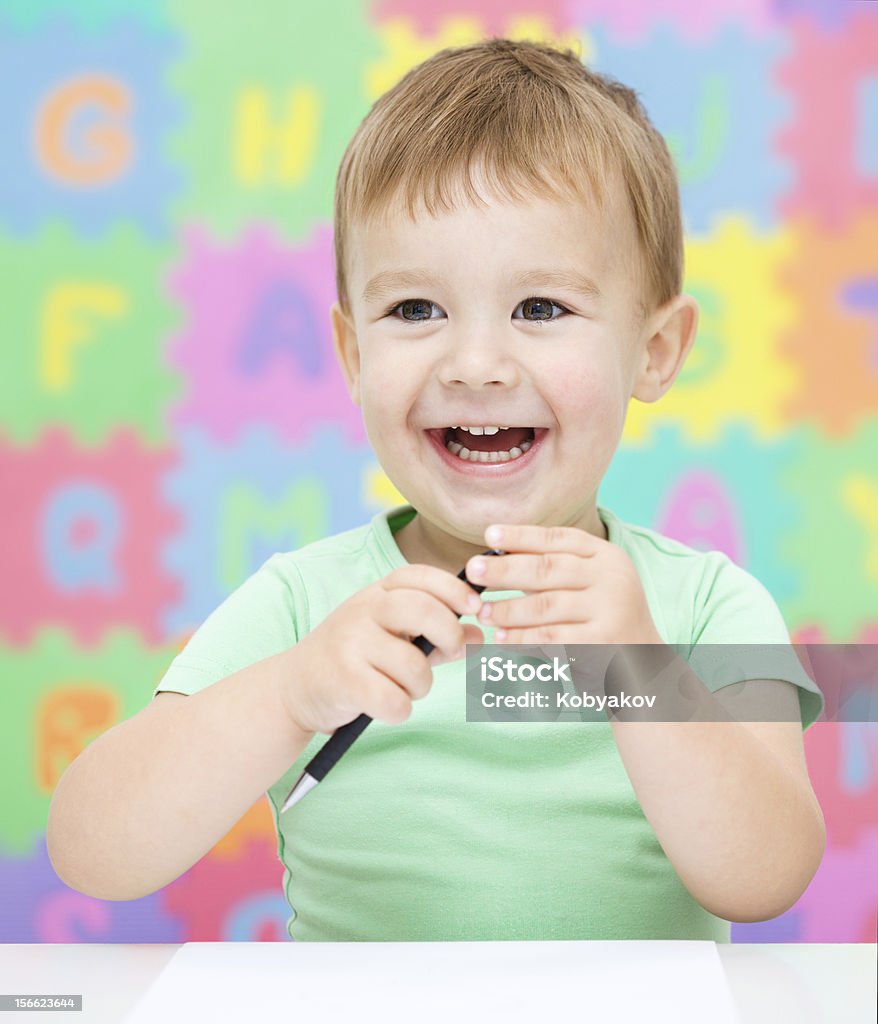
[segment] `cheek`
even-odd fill
[[[367,433],[374,446],[382,446],[382,438],[401,438],[400,428],[408,422],[418,391],[413,375],[405,373],[398,362],[379,360],[366,360],[362,363],[360,380],[362,416]]]
[[[557,379],[553,389],[558,412],[585,424],[597,425],[613,423],[624,415],[624,407],[620,400],[620,387],[616,372],[609,366],[602,368],[590,365],[576,368],[568,367]]]
[[[360,370],[364,398],[370,401],[373,407],[373,413],[381,414],[385,408],[394,408],[402,401],[402,397],[411,386],[410,376],[403,371],[404,360],[388,358],[381,352],[363,352]]]

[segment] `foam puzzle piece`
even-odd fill
[[[795,172],[793,186],[780,202],[780,214],[786,218],[815,214],[823,225],[837,230],[844,227],[849,220],[878,202],[878,122],[876,118],[878,79],[874,55],[878,48],[878,13],[873,5],[862,5],[839,32],[824,32],[809,17],[792,18],[786,28],[790,44],[774,75],[777,86],[787,91],[794,104],[788,124],[778,136],[777,149],[792,162]],[[822,70],[819,76],[813,73],[818,66]]]
[[[783,614],[804,583],[798,563],[783,555],[782,542],[797,525],[801,514],[799,505],[778,482],[784,470],[807,459],[807,447],[799,437],[789,435],[768,444],[759,437],[751,425],[741,423],[728,428],[713,445],[694,445],[678,426],[665,425],[656,429],[654,439],[648,445],[621,445],[601,485],[599,500],[622,518],[644,525],[697,550],[721,550],[737,564],[757,577],[771,593]]]
[[[699,445],[720,444],[720,437],[736,424],[746,424],[766,444],[778,439],[790,427],[787,406],[799,388],[799,372],[796,363],[781,348],[781,340],[795,318],[795,302],[782,286],[781,273],[793,250],[794,240],[786,228],[761,236],[745,218],[728,216],[718,221],[715,232],[707,238],[689,237],[686,246],[686,276],[683,290],[699,302],[699,324],[697,338],[679,374],[668,389],[655,403],[645,403],[635,398],[630,402],[623,438],[627,442],[641,444],[655,428],[667,424],[680,425],[689,441]]]
[[[350,397],[334,353],[329,309],[335,298],[331,230],[322,224],[298,247],[281,242],[272,230],[253,228],[231,245],[218,244],[204,231],[192,227],[184,234],[185,256],[170,276],[169,289],[181,308],[182,330],[167,346],[167,358],[183,379],[183,396],[168,412],[174,431],[197,426],[224,444],[232,441],[252,421],[268,424],[287,442],[303,443],[323,424],[339,424],[355,443],[365,438],[360,413]]]
[[[795,314],[778,340],[781,356],[798,369],[799,386],[783,398],[783,414],[788,423],[808,423],[836,442],[849,438],[878,415],[878,275],[874,255],[878,241],[878,214],[864,211],[839,229],[826,228],[811,216],[797,218],[789,225],[794,241],[782,270],[781,286],[794,301]]]
[[[229,593],[276,551],[290,550],[369,520],[377,509],[364,507],[365,476],[374,459],[368,447],[349,443],[338,428],[324,428],[303,445],[291,447],[269,428],[250,426],[233,445],[221,445],[207,438],[203,431],[182,430],[179,466],[163,480],[164,497],[179,515],[181,528],[164,546],[161,557],[166,570],[179,582],[180,600],[166,610],[162,619],[168,636],[194,629]]]
[[[251,6],[226,5],[220,18],[213,0],[189,0],[171,5],[167,14],[172,28],[187,41],[186,57],[175,63],[169,76],[170,89],[189,114],[186,123],[168,139],[168,148],[185,174],[184,191],[174,209],[176,223],[199,222],[228,240],[254,222],[269,221],[283,237],[296,243],[310,231],[316,219],[330,221],[335,174],[344,148],[367,109],[362,70],[366,61],[380,56],[380,46],[362,0],[335,0],[330,4],[291,4],[286,0],[261,0],[256,18]]]
[[[638,91],[654,125],[665,137],[677,168],[687,236],[703,237],[718,233],[714,221],[727,215],[751,224],[755,235],[778,229],[777,205],[790,188],[792,171],[786,159],[774,151],[774,139],[788,117],[789,101],[772,84],[773,68],[785,49],[783,39],[776,34],[754,34],[739,25],[728,25],[702,41],[687,38],[682,23],[663,23],[636,47],[614,41],[602,26],[590,27],[595,55],[592,65],[599,71],[608,73]],[[703,11],[713,10],[714,5],[693,4]],[[620,11],[629,9],[628,5],[616,5]]]
[[[164,410],[181,385],[159,357],[161,343],[176,318],[172,304],[163,294],[163,278],[172,250],[168,244],[154,242],[130,225],[117,225],[95,240],[74,233],[70,224],[56,222],[26,240],[0,234],[0,277],[6,284],[0,310],[0,334],[11,343],[0,345],[0,425],[15,445],[33,444],[41,431],[61,420],[70,434],[85,447],[100,447],[122,424],[131,427],[152,447],[168,440]]]
[[[0,29],[0,119],[5,127],[0,139],[0,225],[18,236],[31,234],[46,222],[61,218],[74,225],[83,236],[94,237],[118,221],[130,222],[154,238],[168,237],[169,206],[183,179],[165,151],[164,134],[180,114],[163,78],[177,50],[177,38],[168,31],[118,21],[102,34],[87,34],[74,23],[61,19],[43,26],[39,33],[16,33]]]
[[[94,646],[113,627],[137,627],[149,643],[160,644],[165,640],[160,622],[164,606],[177,596],[177,584],[160,568],[160,546],[178,527],[177,515],[161,500],[160,478],[175,457],[171,449],[148,449],[132,430],[119,429],[102,448],[94,450],[80,448],[61,427],[46,431],[34,445],[21,449],[0,441],[0,490],[17,497],[6,509],[6,529],[15,542],[6,549],[5,570],[0,576],[0,616],[7,641],[16,648],[30,644],[39,628],[49,623],[64,625],[84,646]]]

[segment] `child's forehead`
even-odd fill
[[[554,215],[554,226],[561,224],[569,247],[586,247],[594,253],[597,242],[604,252],[600,261],[606,274],[618,274],[630,269],[630,245],[636,245],[636,230],[625,192],[616,181],[610,183],[602,198],[585,188],[576,192],[561,189],[548,193],[535,190],[527,194],[512,195],[504,189],[480,187],[475,201],[461,189],[446,198],[446,208],[434,203],[432,212],[423,198],[417,198],[410,206],[408,196],[398,192],[370,215],[349,225],[349,253],[361,276],[369,276],[387,257],[399,254],[408,259],[417,251],[419,263],[430,263],[430,247],[420,244],[427,234],[464,241],[479,237],[478,229],[515,221],[522,230],[510,235],[517,239],[514,256],[526,264],[530,255],[545,254],[549,257],[563,248],[560,237],[543,229],[547,210]],[[503,255],[499,250],[490,254],[500,259]],[[492,207],[491,215],[486,215],[486,207]]]
[[[459,221],[476,220],[491,206],[515,208],[524,211],[546,204],[579,210],[595,221],[603,221],[618,204],[619,190],[615,183],[610,183],[608,198],[601,197],[586,183],[575,189],[556,184],[521,183],[505,186],[495,181],[486,182],[484,178],[474,177],[468,184],[458,180],[437,194],[400,188],[381,202],[370,214],[368,218],[360,218],[357,225],[366,229],[374,227],[389,229],[414,226],[451,214]]]

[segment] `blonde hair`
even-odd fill
[[[683,274],[683,236],[677,175],[669,150],[631,88],[587,68],[573,51],[534,42],[492,38],[472,45],[443,49],[414,68],[374,103],[346,148],[337,175],[334,206],[334,241],[337,295],[343,312],[351,313],[346,275],[348,234],[352,223],[366,223],[400,197],[412,219],[421,203],[430,215],[454,208],[455,187],[462,185],[469,202],[481,201],[471,173],[478,164],[495,183],[495,190],[515,202],[529,196],[596,202],[599,211],[616,175],[621,175],[636,227],[640,252],[640,316],[680,294]]]

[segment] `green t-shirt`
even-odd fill
[[[694,939],[729,941],[729,923],[705,911],[688,893],[662,849],[636,798],[607,722],[466,722],[465,661],[436,667],[431,693],[414,703],[410,719],[396,726],[374,720],[320,785],[278,820],[278,809],[307,762],[327,739],[320,733],[269,791],[284,871],[284,892],[292,911],[287,930],[295,940]],[[224,601],[197,630],[156,689],[190,694],[296,643],[353,593],[407,564],[393,535],[415,512],[407,505],[376,515],[371,523],[271,558]],[[643,527],[626,523],[599,505],[610,543],[621,546],[637,566],[657,629],[665,643],[789,643],[789,634],[774,600],[760,582],[718,552],[700,552]],[[798,686],[803,725],[808,727],[823,709],[820,691],[804,672],[782,676]],[[521,593],[484,591],[483,600]]]

